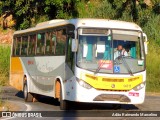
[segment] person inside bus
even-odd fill
[[[117,57],[122,56],[128,56],[128,54],[126,50],[124,49],[122,45],[118,45],[116,51],[114,53],[114,61]]]

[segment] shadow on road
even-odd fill
[[[115,104],[108,104],[104,103],[106,104],[102,103],[104,104],[100,103],[99,104],[95,103],[85,103],[73,102],[69,102],[70,106],[70,109],[73,110],[139,110],[139,108],[134,105],[130,105],[122,104],[123,105]],[[45,104],[56,106],[59,106],[60,104],[57,100],[51,97],[43,96],[39,96],[38,98],[38,102]],[[20,91],[16,93],[15,96],[20,97],[18,98],[23,98],[23,93],[24,92]]]
[[[19,91],[14,95],[20,98],[24,98],[23,93],[22,91]]]
[[[138,110],[138,109],[135,105],[131,105],[121,104],[123,105],[118,104],[114,104],[100,103],[82,103],[73,102],[69,103],[73,106],[71,106],[71,110]]]
[[[58,101],[55,99],[51,97],[44,96],[40,95],[39,94],[37,99],[38,101],[39,102],[52,105],[57,106],[59,106],[60,105]],[[21,91],[19,91],[14,95],[20,98],[24,98],[23,92]]]
[[[104,103],[106,104],[102,103],[104,104],[100,103],[101,104],[93,103],[85,103],[73,102],[69,102],[70,106],[70,109],[73,110],[98,110],[96,109],[103,110],[138,110],[138,109],[135,105],[131,105],[121,104],[123,105],[115,104],[108,104]],[[50,97],[44,96],[40,96],[38,100],[40,102],[46,104],[55,105],[53,106],[58,106],[61,104],[58,102],[59,101],[55,99]],[[19,95],[21,95],[20,93]]]

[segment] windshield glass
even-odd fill
[[[77,66],[84,69],[88,70],[93,71],[96,73],[100,72],[103,73],[118,73],[116,74],[123,73],[131,74],[141,71],[143,71],[145,67],[143,66],[145,65],[144,56],[143,43],[141,37],[141,33],[136,31],[113,30],[106,30],[107,31],[111,31],[107,33],[103,31],[99,28],[95,33],[95,29],[88,31],[85,29],[81,29],[77,32],[79,33],[78,37],[79,43],[77,55]],[[84,32],[82,31],[85,30]]]

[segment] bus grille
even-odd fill
[[[99,95],[92,100],[95,101],[113,101],[126,102],[131,102],[131,101],[127,96],[118,94],[103,94]]]
[[[103,91],[116,92],[128,92],[130,90],[116,90],[104,89],[96,89],[102,91]]]
[[[116,79],[118,78],[114,79],[104,78],[102,78],[102,81],[109,82],[124,82],[124,79]]]

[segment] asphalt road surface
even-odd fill
[[[149,120],[149,119],[156,120],[160,120],[160,99],[160,95],[146,95],[146,98],[144,103],[140,105],[121,105],[121,107],[116,107],[110,104],[99,104],[79,103],[71,103],[72,105],[71,110],[67,111],[61,111],[59,108],[59,103],[54,99],[49,97],[41,96],[38,102],[33,102],[35,103],[29,102],[25,103],[23,99],[23,95],[22,91],[18,91],[12,87],[10,86],[6,86],[1,88],[2,93],[0,94],[0,98],[5,101],[7,101],[18,106],[19,109],[17,113],[10,113],[15,116],[17,116],[19,112],[20,113],[18,117],[14,118],[15,117],[9,118],[11,117],[4,117],[0,118],[1,119],[9,120],[10,119],[21,120],[23,116],[24,118],[22,119],[35,119],[34,116],[43,117],[41,118],[36,118],[38,119],[67,120],[100,120],[100,119],[104,120],[108,119],[108,120],[112,119],[119,120],[138,120],[136,119],[144,120],[142,119]],[[147,113],[143,111],[148,111],[148,113]],[[155,117],[156,115],[159,116],[159,117]],[[136,117],[138,116],[143,116],[141,117]],[[152,116],[150,118],[149,114],[150,115]],[[132,116],[133,117],[128,117],[128,116]]]

